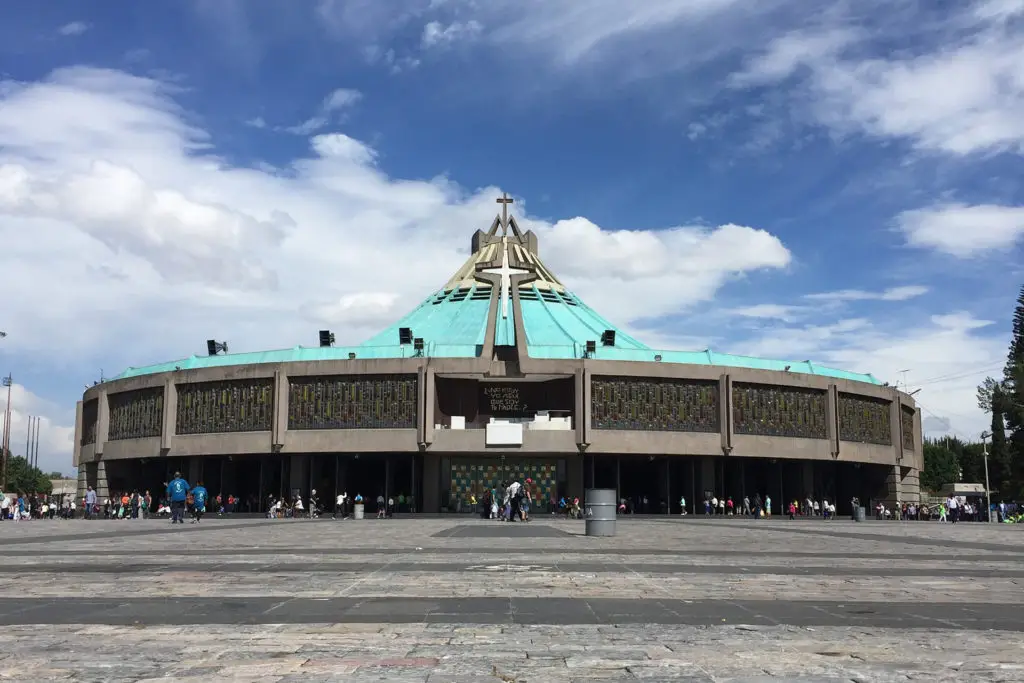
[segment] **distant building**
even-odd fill
[[[867,375],[832,369],[806,361],[769,360],[717,353],[655,350],[614,326],[570,291],[540,259],[536,235],[522,232],[505,205],[488,230],[473,234],[471,256],[445,285],[414,307],[412,312],[360,346],[336,347],[326,330],[320,346],[231,355],[211,344],[212,355],[128,370],[87,390],[77,408],[76,432],[79,497],[90,484],[103,498],[111,491],[160,489],[176,469],[192,481],[202,478],[212,494],[234,495],[260,509],[268,498],[318,490],[323,501],[342,491],[367,497],[411,495],[417,510],[464,509],[468,497],[512,479],[531,479],[533,494],[543,502],[562,495],[581,496],[587,487],[610,488],[651,512],[677,512],[680,495],[693,506],[706,496],[771,496],[778,512],[783,501],[826,498],[845,510],[855,495],[863,502],[919,501],[918,475],[923,463],[920,413],[912,397]],[[403,264],[397,263],[382,278],[401,277]]]

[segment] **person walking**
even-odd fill
[[[198,481],[196,486],[190,491],[193,499],[192,508],[193,518],[192,523],[199,523],[206,510],[206,506],[208,498],[208,491],[204,486],[202,481]]]
[[[166,486],[166,492],[170,502],[171,512],[171,520],[172,524],[178,522],[184,525],[185,507],[190,488],[188,482],[182,478],[180,472],[175,472],[174,479]]]

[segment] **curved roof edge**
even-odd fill
[[[411,345],[316,347],[297,346],[289,349],[210,356],[191,356],[187,358],[138,368],[131,367],[109,380],[123,379],[178,370],[200,369],[252,364],[309,362],[354,359],[395,359],[416,357],[416,353]],[[607,347],[599,345],[591,358],[595,360],[645,362],[731,367],[796,373],[830,377],[878,385],[883,383],[869,373],[856,373],[818,365],[808,360],[800,361],[775,360],[720,353],[708,349],[703,351],[679,351]],[[528,345],[529,356],[536,359],[557,360],[582,359],[585,349],[582,344],[553,346]],[[480,350],[476,345],[441,345],[427,342],[424,351],[424,357],[447,358],[476,358]]]

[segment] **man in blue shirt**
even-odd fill
[[[176,522],[184,523],[185,506],[189,491],[189,485],[181,476],[180,472],[176,472],[173,479],[167,486],[166,492],[170,501],[171,511],[171,518],[172,524]]]
[[[208,494],[207,490],[203,485],[202,481],[198,481],[196,487],[192,489],[191,494],[193,498],[192,510],[193,516],[193,523],[197,523],[200,521],[205,509],[208,498]]]

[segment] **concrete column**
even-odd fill
[[[97,457],[102,455],[105,443],[107,441],[109,432],[109,406],[107,393],[105,389],[99,391],[97,410],[98,416],[96,438],[94,452]]]
[[[83,401],[76,402],[75,423],[75,427],[73,447],[73,465],[79,468],[83,434]],[[81,480],[81,476],[78,478]]]
[[[719,493],[715,484],[715,457],[704,457],[701,460],[700,482],[700,487],[698,494],[702,502],[705,490],[711,490],[716,495]]]
[[[420,441],[428,445],[432,443],[434,436],[436,392],[436,370],[428,365],[425,369],[422,378],[422,385],[419,393],[423,407],[423,434]]]
[[[287,374],[283,371],[279,370],[274,372],[273,407],[271,442],[271,450],[278,451],[283,445],[283,436],[288,427],[289,384]]]
[[[890,424],[892,448],[894,453],[894,462],[899,463],[903,458],[902,425],[901,405],[899,399],[899,395],[897,391],[893,389],[893,399],[890,403]]]
[[[440,512],[439,482],[440,478],[440,457],[438,454],[426,453],[423,460],[423,483],[422,508],[423,512],[430,513],[436,513]]]
[[[183,472],[189,484],[195,486],[196,482],[202,479],[203,475],[203,460],[202,456],[193,456],[188,458],[187,472]]]
[[[902,476],[901,485],[900,483],[902,500],[909,503],[920,503],[921,499],[920,483],[919,480],[920,472],[918,469],[909,467],[899,467]]]
[[[904,502],[901,498],[901,474],[899,465],[894,465],[886,467],[886,475],[884,489],[877,494],[877,498],[888,508],[894,508],[899,503]]]
[[[104,461],[101,460],[93,464],[94,470],[94,481],[90,482],[97,494],[97,500],[103,500],[110,495],[108,480]],[[105,405],[105,396],[103,401]]]
[[[171,449],[176,431],[177,401],[177,384],[169,377],[164,384],[163,407],[162,426],[160,448],[162,453],[165,454]]]
[[[826,431],[830,446],[830,453],[834,459],[839,456],[840,448],[839,443],[838,404],[838,387],[834,384],[830,384],[827,391],[826,398],[826,408],[827,412],[826,427]]]
[[[568,497],[577,496],[582,500],[584,496],[584,478],[583,457],[579,455],[574,455],[567,458],[567,475]]]
[[[574,414],[573,425],[575,433],[575,438],[577,446],[587,443],[586,438],[586,433],[587,421],[584,414],[588,412],[589,403],[586,399],[586,376],[584,368],[580,367],[575,370],[574,379]]]
[[[291,461],[287,494],[291,498],[295,490],[298,489],[304,498],[308,498],[308,494],[310,471],[310,456],[304,454],[290,456]],[[376,494],[373,495],[375,500]]]
[[[802,464],[802,478],[803,490],[799,499],[803,501],[809,494],[817,498],[820,493],[814,490],[815,483],[814,474],[814,461],[804,461]]]
[[[77,484],[75,498],[76,509],[78,509],[87,492],[87,488],[89,485],[88,475],[87,471],[91,464],[92,463],[79,466],[77,476]]]
[[[732,380],[730,375],[726,374],[722,374],[719,379],[719,412],[721,443],[721,447],[724,454],[728,455],[732,449],[733,438],[732,393]]]

